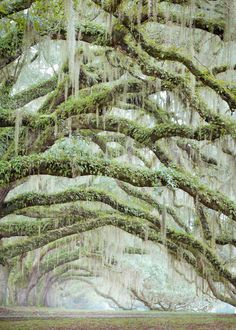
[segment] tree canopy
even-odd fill
[[[155,279],[151,290],[147,282],[132,284],[132,266],[125,267],[124,256],[133,260],[138,256],[149,254],[154,260],[161,251],[169,261],[171,267],[189,282],[194,281],[199,291],[236,307],[235,223],[236,219],[236,124],[235,120],[236,102],[236,1],[224,0],[52,0],[1,0],[0,5],[0,156],[0,233],[1,237],[0,256],[1,271],[5,281],[0,300],[20,304],[36,303],[45,304],[47,292],[54,284],[74,280],[83,281],[94,288],[95,292],[119,307],[124,308],[115,294],[106,294],[88,277],[99,277],[109,273],[121,287],[129,288],[129,296],[143,303],[146,307],[164,309],[173,308],[168,297],[155,290]],[[117,269],[127,272],[126,286],[116,274]],[[175,306],[184,306],[187,302],[177,301]],[[36,286],[39,291],[32,293]]]

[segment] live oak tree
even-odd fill
[[[236,135],[235,111],[236,107],[235,59],[236,35],[236,1],[222,0],[158,0],[76,0],[54,1],[2,0],[0,4],[0,72],[1,76],[0,95],[0,228],[1,242],[0,251],[1,277],[4,282],[0,301],[27,304],[33,288],[40,287],[39,302],[45,301],[45,295],[54,282],[64,280],[60,268],[73,270],[81,280],[81,268],[73,261],[101,258],[107,261],[110,269],[118,265],[131,249],[134,255],[142,253],[152,241],[153,259],[157,251],[155,245],[166,251],[173,263],[181,265],[180,274],[194,276],[198,289],[236,307],[235,245],[236,197],[235,139]],[[135,244],[125,238],[124,232],[139,237]],[[142,300],[139,288],[129,288],[138,300]],[[53,59],[46,53],[50,46],[54,53]],[[42,67],[46,62],[50,75]],[[95,265],[88,269],[93,273]],[[139,239],[145,241],[142,247]]]

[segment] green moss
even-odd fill
[[[72,98],[70,98],[70,99],[60,106],[56,112],[56,116],[61,119],[64,119],[70,117],[70,116],[82,113],[86,113],[97,108],[99,109],[105,105],[110,101],[111,102],[112,101],[111,92],[112,88],[106,87],[104,86],[100,91],[96,92],[94,92],[90,95],[83,97],[80,96],[78,99]]]
[[[78,200],[95,201],[100,201],[109,205],[121,212],[127,214],[130,218],[124,218],[117,215],[111,218],[105,214],[103,218],[100,214],[101,223],[97,220],[92,226],[87,228],[92,228],[110,223],[115,225],[131,233],[134,233],[142,238],[145,237],[144,233],[145,229],[148,225],[147,220],[155,226],[155,230],[149,235],[149,239],[159,242],[160,238],[157,234],[160,230],[160,220],[149,213],[144,211],[121,203],[111,195],[99,190],[90,189],[70,190],[62,194],[58,194],[49,196],[34,194],[28,194],[25,196],[19,196],[18,201],[14,199],[11,203],[15,206],[21,202],[21,206],[27,206],[35,204],[40,205],[43,203],[53,204],[56,202],[60,203]],[[11,235],[24,232],[28,235],[32,235],[46,233],[54,228],[69,225],[68,229],[62,229],[62,231],[54,231],[56,236],[52,235],[52,232],[47,234],[49,241],[57,239],[57,233],[63,236],[69,234],[77,233],[73,228],[84,231],[86,227],[79,218],[70,218],[69,222],[65,219],[61,219],[55,224],[50,220],[46,220],[38,222],[33,222],[13,224],[2,224],[0,230],[3,234],[5,232]],[[195,239],[192,235],[177,231],[171,230],[167,227],[166,232],[166,237],[175,243],[183,245],[194,254],[199,253],[203,254],[211,264],[215,271],[226,278],[234,284],[235,280],[229,272],[223,268],[220,262],[209,248]],[[4,253],[9,253],[15,255],[16,251],[22,252],[21,248],[27,249],[32,247],[32,238],[27,241],[19,244],[14,244],[6,249],[3,249]],[[39,243],[33,245],[35,249],[42,244],[39,236],[34,239]],[[80,221],[79,225],[71,226],[74,223]]]
[[[59,100],[60,100],[62,95],[64,95],[65,91],[66,85],[69,85],[69,79],[67,74],[66,76],[62,81],[58,83],[58,85],[54,90],[53,92],[49,94],[45,101],[41,106],[38,112],[41,114],[47,114],[51,112],[56,108],[58,101]]]
[[[14,129],[10,127],[6,127],[8,128],[4,128],[0,129],[0,157],[2,158],[3,156],[7,151],[11,143],[14,138]]]
[[[155,187],[161,182],[166,186],[170,181],[178,188],[183,189],[193,196],[199,195],[199,201],[210,208],[220,211],[234,219],[236,218],[236,209],[235,204],[219,192],[214,192],[198,182],[197,178],[187,176],[187,175],[179,170],[173,168],[154,171],[132,167],[122,165],[116,162],[106,161],[96,158],[90,158],[82,157],[74,160],[74,168],[71,168],[71,161],[69,157],[60,155],[59,157],[50,154],[44,155],[34,155],[21,157],[17,157],[8,162],[0,161],[0,184],[3,186],[18,179],[34,174],[46,174],[71,177],[75,175],[101,175],[119,179],[137,186],[150,186]]]
[[[82,35],[82,38],[84,41],[91,42],[98,45],[102,46],[106,46],[108,42],[106,36],[106,32],[103,26],[90,22],[91,23],[86,23],[79,26],[78,27],[78,28]]]
[[[17,27],[15,27],[6,34],[0,39],[0,54],[3,58],[6,57],[12,58],[18,55],[19,48],[20,47],[23,39],[23,31],[21,28]]]
[[[54,75],[53,77],[47,80],[31,86],[30,88],[19,93],[10,99],[8,104],[9,106],[10,107],[14,109],[19,108],[32,101],[42,96],[44,96],[51,92],[56,88],[58,79],[57,75]]]

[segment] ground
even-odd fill
[[[120,329],[125,330],[129,329],[142,330],[218,330],[236,330],[236,315],[228,314],[214,314],[192,313],[171,313],[149,312],[101,312],[73,311],[56,309],[34,308],[0,308],[0,330],[62,330],[66,329],[71,330],[99,330],[104,329],[115,330]]]

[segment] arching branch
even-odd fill
[[[36,0],[2,0],[0,4],[0,19],[7,16],[18,12],[29,8],[35,1]]]

